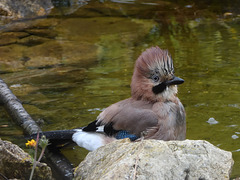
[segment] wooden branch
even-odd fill
[[[20,101],[12,92],[8,87],[6,83],[0,78],[0,103],[3,105],[10,116],[15,122],[23,128],[24,132],[30,135],[35,134],[38,132],[42,132],[40,128],[36,123],[26,111],[22,105]],[[70,162],[59,152],[58,153],[54,152],[49,149],[45,152],[45,154],[47,158],[51,163],[56,172],[61,176],[61,179],[69,180],[73,179],[73,168]]]
[[[73,178],[73,167],[70,161],[58,150],[57,149],[53,150],[47,149],[46,153],[45,151],[46,156],[45,160],[47,163],[51,168],[53,172],[54,176],[55,179],[70,180],[74,179]]]
[[[39,132],[41,132],[41,129],[26,111],[22,105],[20,101],[12,92],[8,87],[6,83],[1,79],[0,80],[0,103],[3,104],[3,105],[10,116],[15,122],[23,128],[24,132],[30,135]]]

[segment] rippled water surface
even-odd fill
[[[184,79],[185,83],[179,86],[179,97],[184,105],[187,113],[187,139],[204,139],[221,148],[232,152],[235,163],[232,177],[240,176],[240,66],[240,25],[239,10],[235,8],[238,4],[234,2],[227,4],[222,3],[186,2],[130,0],[132,1],[91,1],[80,7],[76,5],[68,7],[66,4],[55,1],[55,6],[59,6],[46,18],[35,19],[24,22],[16,22],[9,26],[4,26],[0,34],[0,76],[10,87],[14,94],[18,96],[31,116],[40,123],[43,131],[81,127],[94,120],[99,113],[106,107],[115,102],[130,97],[130,83],[135,60],[146,48],[157,45],[164,49],[168,49],[174,60],[176,75]],[[15,142],[23,147],[22,130],[14,124],[1,106],[0,111],[0,137]],[[78,147],[63,149],[64,154],[76,165],[83,159],[87,152]]]

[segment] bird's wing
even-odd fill
[[[105,109],[102,113],[100,113],[96,121],[92,122],[86,127],[82,130],[89,131],[94,131],[98,130],[99,126],[104,126],[104,132],[107,134],[112,135],[116,133],[121,130],[124,130],[139,137],[140,137],[142,132],[146,132],[145,138],[150,139],[173,140],[185,140],[186,131],[185,112],[183,106],[177,97],[175,101],[151,103],[146,101],[137,101],[130,98],[114,104]]]
[[[117,131],[121,130],[125,130],[138,136],[140,136],[141,132],[145,131],[150,128],[157,126],[158,122],[158,118],[157,114],[152,111],[152,108],[153,104],[145,101],[137,101],[130,98],[125,100],[124,100],[114,104],[105,109],[102,113],[100,113],[97,119],[97,124],[102,125],[104,125],[109,128],[109,130]]]

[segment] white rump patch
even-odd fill
[[[77,131],[77,132],[73,134],[72,139],[77,145],[86,149],[90,151],[93,151],[102,146],[105,145],[103,137],[101,134],[91,132],[87,132],[80,130]]]

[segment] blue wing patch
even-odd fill
[[[133,134],[130,134],[128,131],[122,130],[118,132],[115,137],[117,139],[121,139],[128,138],[132,141],[134,141],[139,138],[139,137]]]

